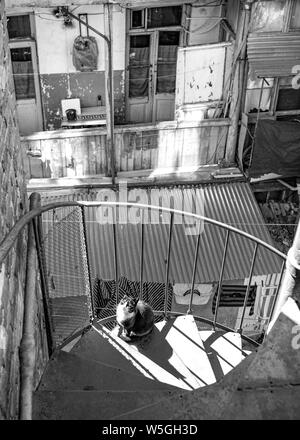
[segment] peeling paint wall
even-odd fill
[[[44,126],[45,130],[60,128],[61,121],[61,100],[68,98],[80,98],[82,107],[89,107],[98,105],[97,96],[101,95],[103,104],[105,105],[105,40],[90,30],[89,35],[95,37],[99,51],[97,71],[88,72],[80,72],[75,69],[72,56],[74,39],[80,34],[79,23],[73,20],[73,26],[69,27],[64,26],[63,18],[56,18],[53,14],[53,8],[33,8],[21,11],[34,13],[34,17],[41,91]],[[125,23],[126,15],[125,10],[116,5],[113,10],[113,53],[115,116],[115,124],[123,123],[125,119],[125,104],[124,81],[125,57]],[[103,5],[88,5],[74,8],[74,14],[88,14],[88,23],[100,32],[105,34]],[[16,13],[15,8],[7,11]],[[82,35],[86,35],[85,28]]]

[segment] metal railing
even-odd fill
[[[107,208],[112,210],[113,259],[115,290],[116,295],[115,306],[120,299],[118,282],[120,274],[119,261],[119,255],[120,247],[118,242],[116,209],[135,207],[141,210],[141,222],[139,244],[139,294],[142,298],[145,273],[145,232],[144,215],[146,210],[157,211],[169,215],[168,232],[168,242],[166,252],[164,284],[164,294],[163,309],[154,311],[165,319],[170,315],[176,315],[180,313],[168,308],[172,243],[174,231],[174,216],[178,215],[194,219],[199,225],[195,249],[189,251],[194,253],[192,269],[192,277],[190,281],[190,298],[186,313],[194,313],[192,308],[195,291],[196,274],[199,263],[198,259],[200,246],[201,230],[201,222],[208,224],[225,231],[226,235],[223,247],[222,260],[219,272],[214,319],[198,316],[197,319],[211,325],[213,329],[222,328],[228,331],[238,331],[246,339],[256,344],[255,341],[243,334],[243,328],[253,275],[254,267],[256,262],[259,249],[264,249],[277,257],[282,261],[280,275],[280,283],[284,271],[286,256],[271,245],[256,237],[244,231],[205,216],[169,208],[138,203],[106,202],[91,202],[76,201],[72,202],[59,202],[33,208],[23,218],[19,220],[8,235],[0,245],[0,263],[2,262],[20,233],[25,227],[33,222],[35,237],[35,242],[39,264],[40,277],[44,303],[44,309],[49,349],[50,353],[54,348],[51,319],[49,315],[49,283],[47,269],[47,258],[43,245],[45,238],[42,228],[42,222],[41,218],[43,213],[55,212],[60,209],[75,208],[79,210],[81,214],[78,221],[82,221],[84,242],[83,247],[87,258],[89,292],[92,296],[93,282],[90,263],[91,248],[94,244],[88,238],[88,230],[89,222],[86,217],[87,209]],[[225,266],[228,258],[228,247],[233,235],[245,238],[248,244],[253,242],[254,248],[252,254],[248,277],[248,281],[241,314],[239,326],[237,329],[231,328],[218,320]],[[96,317],[96,313],[93,298],[89,298],[91,320]],[[271,319],[279,289],[279,283],[273,302],[272,312],[268,319]],[[68,220],[64,220],[66,229],[68,227]],[[202,281],[198,279],[198,283]]]

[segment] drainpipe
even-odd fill
[[[105,40],[106,44],[105,71],[105,86],[107,117],[107,161],[110,162],[110,166],[112,178],[112,184],[115,185],[115,157],[114,134],[114,114],[113,91],[112,45],[111,24],[111,11],[109,3],[103,4],[106,29],[108,36],[103,34],[69,11],[68,7],[62,7],[60,8],[62,15],[70,17],[92,31]],[[110,152],[110,158],[108,157]]]
[[[292,246],[288,252],[288,257],[286,261],[286,265],[285,270],[283,277],[276,300],[273,311],[267,331],[269,333],[280,313],[283,306],[288,298],[289,297],[293,297],[298,304],[300,309],[300,222],[299,220],[296,232],[293,242]]]
[[[238,136],[239,124],[242,101],[245,74],[247,38],[251,12],[251,1],[242,2],[242,13],[238,24],[238,28],[236,34],[237,35],[235,44],[234,59],[233,63],[234,75],[232,89],[232,93],[229,118],[230,118],[231,124],[229,128],[226,146],[226,154],[225,159],[230,163],[234,163]]]
[[[34,384],[34,377],[36,356],[35,343],[35,333],[36,293],[36,277],[37,271],[36,258],[36,254],[34,242],[34,237],[33,220],[28,225],[27,255],[26,270],[26,276],[24,300],[23,332],[20,347],[20,420],[31,420],[32,416],[32,395]],[[30,203],[30,209],[33,209],[33,201],[31,198]]]

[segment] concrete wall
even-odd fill
[[[40,79],[44,128],[46,130],[60,127],[61,110],[61,99],[80,97],[82,107],[88,107],[97,105],[97,95],[101,95],[103,104],[105,104],[105,43],[103,39],[90,31],[90,35],[96,37],[99,53],[97,71],[83,73],[75,70],[72,59],[73,41],[79,34],[79,24],[75,20],[72,27],[66,27],[63,23],[63,18],[56,18],[53,14],[54,8],[38,7],[22,8],[11,7],[7,9],[8,13],[25,12],[34,14],[35,29]],[[126,57],[126,9],[115,4],[112,15],[114,86],[115,124],[121,124],[125,122],[125,77],[126,67],[125,63]],[[222,14],[221,7],[204,6],[209,0],[202,1],[204,7],[190,7],[190,15],[187,19],[188,34],[187,41],[188,46],[194,46],[218,42],[220,35],[220,22],[219,18]],[[103,8],[101,4],[96,5],[89,4],[73,8],[74,14],[87,13],[89,24],[101,32],[105,34]],[[161,2],[160,7],[169,4],[184,3],[175,1],[169,2]],[[153,2],[142,2],[142,6],[153,6]],[[12,6],[14,2],[8,1],[7,5]],[[41,1],[40,6],[44,6]]]
[[[19,349],[22,332],[26,255],[26,235],[24,232],[19,238],[5,260],[0,266],[0,419],[16,419],[18,415],[19,387]],[[27,201],[23,160],[16,119],[15,100],[8,46],[8,39],[6,29],[6,18],[4,10],[4,1],[0,0],[0,7],[0,139],[0,243],[18,219],[27,209]],[[37,368],[35,375],[35,382],[39,379],[44,358],[45,350],[43,324],[41,316],[41,300],[39,292],[37,292],[36,332]]]
[[[90,31],[90,36],[96,37],[99,53],[97,70],[85,73],[77,71],[73,64],[72,55],[74,39],[80,34],[79,25],[75,20],[72,27],[64,26],[62,18],[55,18],[52,13],[52,9],[39,9],[34,10],[37,47],[38,56],[45,129],[58,128],[60,124],[61,99],[72,98],[80,98],[82,107],[97,106],[97,96],[101,95],[103,104],[105,105],[105,42],[101,37]],[[113,11],[113,58],[114,82],[115,122],[120,123],[124,121],[125,115],[124,75],[125,63],[125,11],[116,6]],[[76,8],[75,14],[88,13],[88,23],[100,32],[105,33],[103,6],[84,6]]]

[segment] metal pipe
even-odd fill
[[[104,39],[107,45],[107,63],[106,68],[108,79],[108,84],[106,84],[106,89],[108,98],[108,102],[107,104],[109,108],[108,117],[108,132],[107,136],[110,140],[109,144],[111,157],[112,184],[115,185],[115,162],[114,139],[114,122],[113,89],[113,78],[112,55],[112,48],[111,39],[87,23],[82,20],[71,12],[69,11],[68,7],[60,7],[61,12],[64,16],[68,16],[72,18],[78,22],[83,25],[88,29],[92,31],[97,35]],[[104,4],[104,8],[110,6]]]
[[[278,296],[280,287],[284,272],[285,268],[285,260],[282,264],[282,266],[279,279],[278,285],[276,289],[275,296],[274,294],[274,299],[271,310],[269,319],[269,323],[271,322],[273,317],[276,301],[276,300]]]
[[[141,220],[141,236],[140,240],[141,244],[140,251],[140,298],[142,301],[143,297],[143,273],[144,255],[144,221],[143,223],[144,217],[144,212],[142,209]]]
[[[91,273],[90,268],[89,252],[87,236],[86,218],[84,208],[82,205],[81,210],[83,226],[83,231],[84,245],[86,256],[86,260],[88,275],[90,294],[89,299],[90,297],[90,309],[92,316],[89,318],[95,318],[95,313],[93,297],[93,290]]]
[[[168,249],[167,260],[165,278],[165,290],[164,309],[164,314],[165,320],[167,317],[167,308],[168,292],[169,276],[170,258],[171,248],[172,236],[174,220],[174,214],[175,213],[171,212],[170,219],[169,235],[168,244]]]
[[[300,301],[300,235],[300,223],[299,221],[293,242],[293,244],[288,253],[288,257],[286,261],[286,265],[284,274],[274,306],[272,319],[269,323],[267,333],[269,333],[278,317],[280,313],[283,306],[289,297],[296,297],[297,301]]]
[[[36,253],[34,245],[34,240],[33,221],[28,224],[27,254],[26,271],[26,277],[24,299],[24,306],[23,329],[20,347],[20,420],[32,420],[32,395],[34,384],[34,378],[36,358],[35,345],[35,325],[36,303],[36,299],[35,295],[36,291]]]
[[[116,221],[116,214],[114,209],[113,211],[113,236],[114,256],[114,260],[115,280],[116,285],[115,283],[116,289],[115,287],[116,297],[116,305],[118,305],[119,301],[119,291],[118,280],[119,276],[118,271],[118,264],[117,245],[117,240]]]
[[[242,327],[244,319],[245,311],[246,311],[247,303],[250,291],[251,286],[251,282],[254,268],[256,256],[257,255],[258,243],[256,243],[252,258],[250,271],[249,275],[249,279],[246,291],[244,300],[243,309],[240,325],[239,329],[238,330],[239,333],[242,333]]]
[[[191,295],[189,305],[187,312],[187,314],[191,314],[192,312],[192,305],[194,290],[195,281],[196,271],[198,256],[200,240],[201,222],[199,222],[199,229],[196,246],[195,251],[194,261],[193,268],[192,280],[191,285]]]
[[[223,253],[222,260],[221,268],[220,271],[218,288],[216,301],[215,314],[213,322],[213,328],[215,329],[217,318],[219,305],[222,287],[223,278],[225,265],[228,247],[230,231],[228,230],[227,229],[226,235]]]
[[[41,219],[40,215],[33,219],[33,227],[35,239],[37,254],[39,268],[40,278],[42,297],[43,309],[48,350],[49,358],[54,350],[53,331],[53,327],[51,318],[50,314],[49,297],[49,293],[46,272],[47,274],[46,268],[45,257],[43,247],[41,242],[43,234],[42,230]],[[32,202],[32,206],[40,206],[40,194],[36,193],[32,193],[30,197],[30,201]]]

